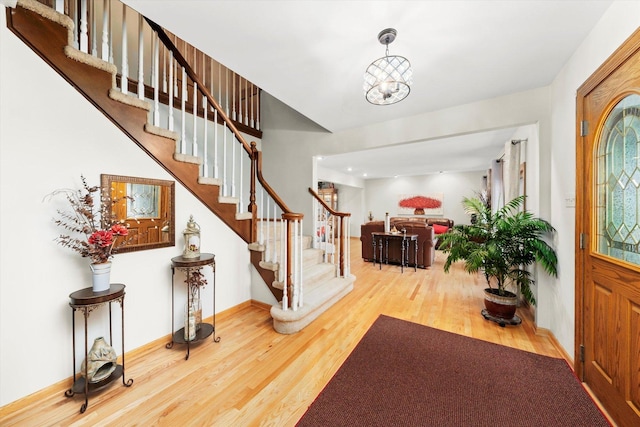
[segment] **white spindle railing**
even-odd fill
[[[121,76],[121,90],[124,94],[128,93],[128,75],[129,71],[128,66],[128,60],[127,56],[128,52],[128,45],[127,40],[128,36],[127,27],[127,9],[126,5],[123,5],[122,10],[121,33],[122,38],[121,39],[121,70],[120,68]]]
[[[152,32],[142,16],[118,0],[55,0],[46,3],[52,5],[55,11],[66,14],[72,19],[77,30],[73,32],[73,47],[117,66],[120,79],[120,89],[124,94],[129,92],[129,82],[136,82],[136,92],[139,99],[145,99],[145,85],[157,91],[161,98],[171,96],[171,88],[168,83],[172,80],[170,65],[173,61],[169,52],[162,46],[157,50]],[[219,104],[223,106],[226,114],[239,124],[251,129],[260,130],[260,91],[258,87],[211,58],[191,47],[195,52],[194,58],[198,57],[202,58],[201,70],[204,81],[208,70],[211,76],[209,84],[210,93],[218,95]],[[199,112],[203,104],[202,100],[197,102]],[[158,108],[154,104],[153,115]],[[135,53],[130,51],[135,45]],[[197,115],[202,118],[202,112]],[[115,63],[114,56],[119,62]]]
[[[176,133],[176,153],[203,158],[201,176],[212,177],[220,182],[220,196],[238,199],[237,214],[246,214],[252,184],[257,181],[249,175],[255,158],[238,132],[236,126],[244,126],[248,132],[260,129],[260,88],[191,46],[178,53],[168,48],[166,37],[161,41],[144,18],[118,0],[86,1],[53,0],[54,9],[70,16],[75,23],[74,48],[117,66],[119,77],[119,90],[124,94],[129,94],[129,83],[137,85],[130,95],[150,103],[150,121],[152,125]],[[301,215],[293,214],[271,195],[273,191],[256,182],[258,205],[256,214],[258,223],[256,240],[264,247],[264,261],[276,267],[276,279],[284,284],[283,309],[296,309],[302,305],[302,257],[303,247]],[[193,61],[188,65],[199,77],[199,82],[184,65],[178,63],[177,57],[193,50]],[[174,45],[178,45],[176,36],[169,36]],[[217,93],[217,105],[210,97]]]
[[[315,219],[313,247],[323,250],[323,261],[334,264],[340,277],[348,277],[350,274],[350,220],[350,214],[332,211],[321,200],[315,191],[309,189],[314,198],[314,211],[317,213]]]

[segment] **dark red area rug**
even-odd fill
[[[458,335],[386,316],[380,316],[296,425],[300,427],[313,426],[510,426],[610,426],[564,360],[539,355]]]

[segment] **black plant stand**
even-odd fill
[[[171,324],[172,326],[171,341],[164,346],[169,349],[173,347],[174,343],[183,344],[187,345],[185,360],[188,360],[190,353],[190,344],[203,340],[213,334],[213,341],[217,343],[221,338],[216,336],[215,311],[215,290],[216,286],[215,279],[216,271],[214,254],[202,253],[198,258],[185,258],[182,256],[177,256],[171,259],[172,277],[172,317]],[[211,266],[213,273],[213,313],[212,324],[202,322],[197,325],[195,338],[191,340],[185,339],[185,330],[188,332],[189,325],[187,324],[178,331],[174,331],[174,310],[175,312],[174,284],[175,270],[176,268],[184,270],[187,278],[189,278],[191,269],[200,269],[205,266]],[[187,284],[187,304],[190,304],[190,300],[195,293],[199,294],[199,285],[193,285]]]
[[[506,319],[499,317],[491,315],[486,309],[482,309],[481,313],[486,320],[490,320],[498,324],[499,326],[504,327],[507,325],[517,325],[521,324],[521,318],[515,314],[512,319]]]
[[[130,387],[134,379],[125,380],[125,358],[124,335],[124,310],[125,284],[112,284],[109,289],[101,292],[93,292],[91,287],[75,291],[69,295],[70,300],[69,304],[72,309],[73,373],[73,386],[65,392],[65,397],[71,397],[77,394],[84,394],[85,400],[80,409],[81,414],[85,412],[88,406],[88,394],[102,389],[121,377],[124,387]],[[113,373],[108,377],[95,383],[89,382],[87,378],[87,363],[81,375],[77,375],[76,367],[75,311],[82,311],[84,318],[84,344],[85,362],[88,357],[88,347],[87,320],[89,313],[101,305],[108,304],[109,308],[109,345],[113,345],[111,302],[118,302],[121,307],[121,321],[122,365],[118,364]]]

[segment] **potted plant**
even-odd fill
[[[544,235],[556,230],[546,221],[535,217],[531,212],[519,209],[524,204],[525,196],[520,196],[512,200],[496,212],[492,212],[485,196],[481,194],[476,197],[462,199],[465,212],[476,218],[472,225],[457,225],[441,236],[440,250],[448,254],[444,266],[444,271],[449,272],[451,265],[457,261],[464,261],[464,268],[470,275],[482,271],[489,287],[485,289],[485,309],[483,315],[503,326],[507,323],[518,324],[520,320],[515,314],[517,303],[517,291],[530,305],[536,303],[531,287],[535,283],[527,268],[536,262],[550,275],[557,276],[557,259],[556,252],[544,239]]]

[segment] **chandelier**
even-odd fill
[[[408,96],[412,82],[412,71],[410,63],[407,59],[401,56],[389,56],[389,44],[393,42],[397,35],[397,31],[391,27],[382,31],[378,35],[378,41],[386,46],[385,56],[378,59],[369,65],[364,74],[364,91],[367,101],[376,105],[387,105],[396,103],[402,100]]]

